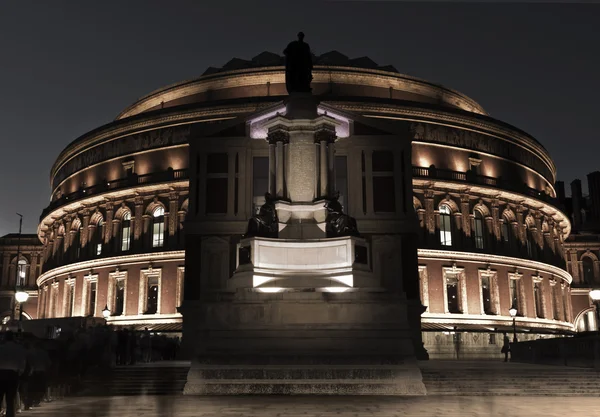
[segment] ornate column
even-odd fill
[[[70,247],[72,243],[72,235],[71,231],[72,227],[73,217],[69,215],[65,217],[65,235],[63,247],[63,253],[66,253]]]
[[[462,224],[463,232],[466,237],[471,237],[471,226],[470,200],[468,194],[463,194],[460,196],[461,202]],[[465,191],[468,192],[468,190]]]
[[[136,196],[134,200],[135,207],[135,211],[134,216],[132,219],[133,225],[132,224],[133,234],[133,244],[136,249],[142,247],[141,239],[142,235],[143,219],[143,209],[144,199],[140,196]]]
[[[268,191],[273,197],[276,193],[276,152],[275,150],[276,146],[276,142],[274,137],[271,135],[267,138],[269,150],[269,174]]]
[[[431,190],[425,190],[424,194],[425,210],[425,222],[427,230],[430,234],[434,234],[436,226],[435,224],[434,207],[434,192]]]
[[[521,206],[518,206],[516,211],[517,223],[517,229],[518,233],[517,235],[520,240],[520,241],[523,245],[527,239],[524,226],[524,216],[523,214],[525,210],[525,207]]]
[[[577,250],[571,250],[569,251],[571,263],[571,273],[573,277],[573,281],[575,282],[579,282],[580,281],[579,264],[577,254]]]
[[[114,212],[114,206],[112,201],[106,201],[106,216],[104,236],[104,242],[107,246],[111,239],[112,235],[112,231]]]
[[[497,199],[493,199],[492,202],[492,229],[497,241],[501,241],[502,237],[501,235],[500,218],[499,200]]]
[[[89,236],[89,232],[88,228],[90,219],[90,213],[87,209],[83,211],[82,216],[83,217],[82,228],[81,232],[82,236],[80,236],[81,243],[81,247],[84,248],[86,247],[88,242]]]
[[[284,177],[285,171],[284,143],[289,143],[289,134],[281,125],[269,131],[267,139],[269,143],[270,153],[272,144],[274,144],[275,148],[275,189],[273,194],[278,198],[285,198],[287,193],[284,186],[286,182]],[[270,159],[270,170],[271,168],[271,157]]]
[[[35,286],[35,281],[37,277],[36,278],[38,264],[39,262],[39,256],[40,256],[39,252],[33,252],[31,256],[31,261],[29,271],[29,276],[27,279],[27,284],[25,285],[30,285]]]
[[[329,184],[328,195],[333,196],[336,190],[336,186],[335,179],[336,179],[335,172],[335,141],[336,137],[334,132],[334,135],[330,139],[328,143],[328,186]]]
[[[544,241],[542,223],[543,215],[539,211],[535,211],[537,212],[534,212],[534,217],[537,231],[536,236],[538,243],[539,246],[542,250],[544,247]]]
[[[328,187],[328,181],[327,144],[327,139],[322,137],[318,138],[320,145],[320,178],[319,197],[327,197]]]
[[[169,241],[169,245],[175,245],[177,238],[178,210],[179,194],[177,191],[171,191],[169,194],[169,219],[168,223]]]
[[[290,177],[290,162],[289,141],[284,141],[284,177],[284,183],[285,197],[286,199],[290,199],[289,188],[287,182]]]

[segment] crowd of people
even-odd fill
[[[172,360],[177,357],[180,339],[151,333],[147,328],[141,332],[125,329],[118,329],[105,325],[77,329],[73,332],[63,332],[55,339],[42,339],[28,333],[6,331],[1,334],[0,347],[0,400],[2,404],[2,411],[8,417],[13,417],[16,411],[38,406],[44,401],[49,401],[69,394],[84,387],[83,381],[90,370],[100,373],[105,372],[115,366],[127,366],[142,362],[149,362],[161,360]]]

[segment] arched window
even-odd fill
[[[526,242],[527,254],[530,258],[534,256],[533,249],[533,235],[531,229],[526,225],[525,224],[526,232]]]
[[[27,277],[27,273],[29,269],[29,265],[26,259],[19,259],[18,264],[18,279],[17,286],[21,287],[25,286]]]
[[[153,215],[153,234],[152,247],[162,247],[164,244],[164,209],[161,205],[154,210]]]
[[[475,210],[474,215],[474,231],[475,247],[478,249],[484,249],[484,222],[482,214],[479,210]]]
[[[125,252],[129,250],[130,248],[131,223],[131,216],[130,212],[126,212],[123,216],[122,220],[121,235],[121,251]]]
[[[102,241],[104,225],[104,221],[101,219],[99,219],[96,225],[96,229],[94,232],[94,238],[93,236],[94,244],[93,246],[94,254],[98,256],[102,254],[103,244],[102,246]]]
[[[452,246],[452,239],[451,216],[451,212],[449,206],[444,204],[439,207],[440,221],[440,239],[441,245],[446,246]]]
[[[582,257],[583,279],[584,283],[589,284],[593,283],[594,281],[594,263],[592,259],[588,256]]]

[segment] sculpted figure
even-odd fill
[[[265,195],[265,204],[260,209],[258,214],[252,217],[249,221],[246,235],[243,237],[258,237],[277,238],[279,229],[277,212],[275,206],[275,200],[270,193],[266,192]]]
[[[343,209],[341,204],[339,201],[339,190],[333,198],[328,201],[325,206],[328,212],[326,220],[326,231],[327,237],[356,236],[360,236],[357,227],[356,220],[348,215],[343,213]]]
[[[284,51],[286,66],[286,87],[289,94],[293,92],[311,92],[310,84],[312,80],[312,56],[309,45],[303,41],[305,35],[300,31],[297,41],[290,42]]]

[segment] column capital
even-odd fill
[[[335,126],[324,124],[326,125],[320,125],[315,131],[314,138],[315,136],[315,143],[318,143],[324,141],[328,143],[334,143],[337,138],[335,128]]]
[[[275,144],[279,142],[289,143],[289,134],[288,129],[284,126],[278,126],[280,125],[270,128],[267,137],[267,142],[270,144]]]

